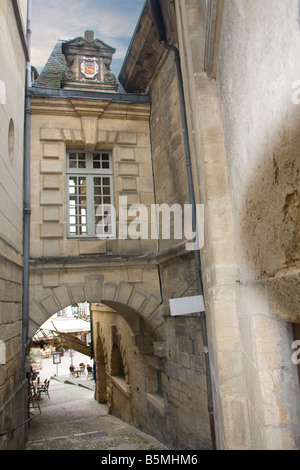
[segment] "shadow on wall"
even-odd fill
[[[288,118],[274,134],[274,142],[269,142],[267,146],[271,151],[263,157],[264,164],[257,168],[256,174],[249,186],[243,209],[241,221],[241,241],[244,254],[244,263],[253,270],[255,279],[264,278],[268,279],[272,313],[279,318],[296,323],[300,323],[300,154],[300,105],[294,107]]]

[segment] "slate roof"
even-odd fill
[[[35,81],[32,86],[44,87],[49,88],[61,88],[61,82],[63,73],[67,66],[66,63],[65,57],[62,53],[62,45],[65,41],[59,40],[55,46],[47,62],[38,78]]]
[[[63,73],[67,66],[64,54],[62,52],[62,44],[69,41],[63,40],[59,40],[56,44],[46,64],[38,78],[34,82],[31,87],[39,87],[57,89],[61,89],[61,82]],[[120,82],[117,79],[118,87],[117,93],[126,93]]]

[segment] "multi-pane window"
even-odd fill
[[[113,219],[109,210],[109,205],[113,206],[113,189],[112,160],[111,153],[106,151],[88,152],[69,151],[68,155],[67,172],[68,200],[68,233],[70,237],[94,237],[105,238],[113,236]]]

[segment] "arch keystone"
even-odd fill
[[[86,276],[85,279],[85,283],[87,299],[90,302],[102,302],[103,296],[104,279],[103,275],[96,275],[92,276]]]

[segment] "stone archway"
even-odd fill
[[[32,271],[31,282],[31,290],[29,310],[29,339],[33,336],[39,327],[54,314],[58,311],[70,305],[81,302],[87,301],[91,303],[102,303],[118,311],[125,319],[131,328],[134,334],[139,335],[138,316],[140,316],[149,324],[159,341],[163,341],[165,336],[164,328],[163,309],[161,299],[156,290],[156,295],[146,290],[144,284],[138,284],[116,280],[116,282],[106,281],[106,273],[87,275],[79,270],[76,274],[76,282],[70,282],[70,272],[62,268],[59,272],[60,285],[52,286],[48,286],[43,282],[45,271],[40,269]]]

